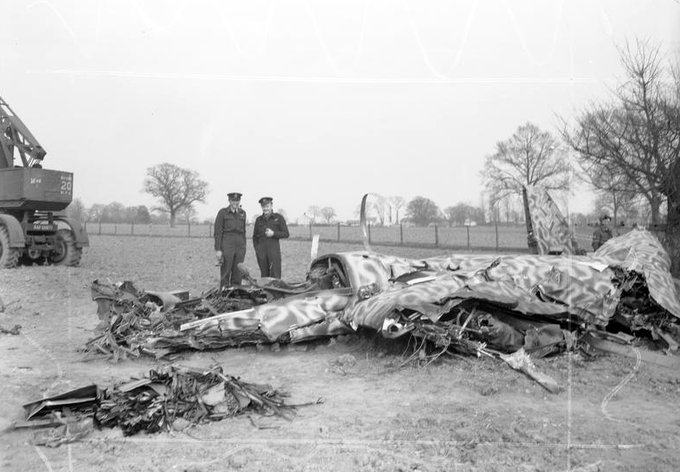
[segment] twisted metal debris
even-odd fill
[[[171,366],[158,370],[151,370],[144,379],[102,390],[98,393],[98,404],[94,412],[95,424],[106,427],[120,427],[125,435],[131,435],[143,431],[151,433],[172,429],[173,424],[179,417],[194,424],[209,421],[216,421],[235,416],[247,408],[263,414],[272,414],[285,417],[285,412],[294,408],[284,404],[283,398],[286,394],[278,391],[267,385],[254,384],[241,381],[234,377],[223,374],[222,369],[218,367],[202,371],[185,367]]]
[[[105,388],[92,385],[51,397],[24,404],[27,421],[21,427],[60,425],[66,426],[61,433],[53,434],[41,443],[54,446],[82,438],[84,434],[72,435],[67,426],[83,422],[91,416],[96,427],[120,427],[126,437],[140,432],[153,433],[172,430],[175,422],[180,419],[192,424],[221,420],[251,411],[264,415],[277,415],[287,419],[298,405],[287,405],[284,401],[287,393],[274,389],[270,385],[249,383],[224,373],[220,367],[213,367],[203,370],[173,365],[151,371],[146,376]]]

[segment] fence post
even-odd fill
[[[313,232],[312,223],[310,220],[309,227],[309,239],[312,240],[312,234]]]
[[[467,234],[467,248],[469,251],[470,247],[470,229],[469,225],[466,226]]]
[[[213,234],[212,223],[209,223],[209,230],[208,237],[209,237]]]
[[[114,223],[114,235],[118,234],[117,233],[117,223]]]
[[[129,234],[134,235],[134,221],[132,221],[131,224],[131,233]]]
[[[499,248],[499,240],[498,225],[497,218],[494,223],[495,223],[495,246],[497,252]]]
[[[101,235],[101,220],[99,220],[99,225],[98,234]]]
[[[435,247],[438,247],[439,245],[438,229],[438,225],[435,224],[434,226],[435,240]]]
[[[340,239],[340,222],[338,222],[337,225],[337,240],[339,243]]]
[[[403,234],[403,225],[404,224],[400,223],[400,245],[402,246],[404,245]]]
[[[191,226],[190,221],[187,221],[187,236],[190,237],[191,237]]]

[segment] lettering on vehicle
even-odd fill
[[[42,179],[38,177],[31,177],[30,180],[30,184],[40,184],[42,181]]]
[[[60,194],[63,195],[71,195],[72,191],[72,180],[70,176],[61,176]]]
[[[34,222],[32,226],[34,230],[43,231],[53,231],[57,229],[57,227],[55,224],[51,224],[48,222]]]

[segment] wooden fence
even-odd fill
[[[472,250],[513,251],[519,252],[528,251],[527,244],[526,229],[524,225],[491,225],[470,226],[443,226],[415,227],[402,225],[386,226],[368,226],[369,243],[373,245],[416,247],[438,247],[451,249]],[[182,224],[172,228],[167,225],[87,222],[85,226],[89,234],[127,236],[213,238],[213,224],[192,225]],[[361,244],[362,234],[360,227],[340,224],[330,225],[289,225],[290,240],[311,240],[315,234],[319,234],[321,241],[352,243]],[[580,247],[590,250],[590,240],[593,228],[587,227],[577,227],[571,229]],[[253,225],[247,225],[246,236],[249,240],[252,236]]]

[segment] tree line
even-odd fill
[[[492,153],[486,156],[482,173],[484,188],[480,205],[459,203],[441,210],[429,197],[417,196],[408,202],[401,196],[375,196],[370,200],[368,215],[373,224],[385,225],[409,223],[420,227],[436,223],[455,225],[506,221],[523,222],[524,216],[521,194],[523,186],[542,186],[558,201],[565,201],[574,182],[584,182],[597,192],[596,207],[591,217],[603,212],[610,213],[615,223],[624,218],[639,220],[642,224],[665,225],[664,243],[671,257],[673,274],[680,274],[680,65],[667,60],[658,47],[645,41],[636,40],[620,48],[619,53],[625,75],[623,81],[614,88],[607,100],[590,103],[572,117],[559,117],[559,124],[554,134],[528,122],[520,125],[509,138],[497,142]],[[143,190],[157,199],[160,205],[149,209],[143,206],[127,207],[114,203],[83,208],[77,199],[69,210],[85,220],[108,222],[167,222],[173,227],[178,217],[195,221],[195,203],[205,202],[208,186],[195,171],[164,163],[147,169]],[[333,208],[312,205],[304,215],[310,223],[333,223],[337,215]],[[585,215],[569,215],[574,221]]]
[[[152,212],[146,205],[130,206],[126,206],[118,202],[114,202],[106,204],[96,203],[89,207],[85,206],[81,199],[75,198],[66,210],[67,216],[78,220],[82,222],[93,222],[127,224],[170,224],[170,215],[166,212]],[[185,223],[188,221],[193,224],[200,223],[194,211],[189,214],[182,212],[176,218]]]

